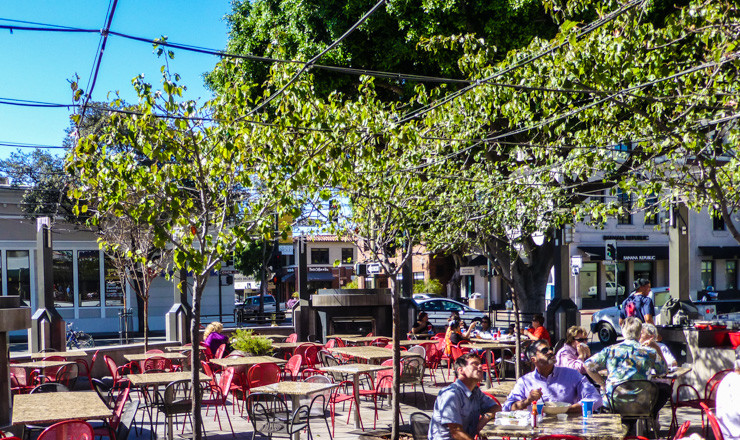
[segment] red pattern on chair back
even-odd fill
[[[279,382],[280,371],[279,367],[273,363],[262,363],[254,365],[248,370],[247,379],[249,389]]]
[[[220,389],[222,397],[225,399],[229,394],[234,377],[235,373],[233,367],[229,367],[221,375],[218,382],[218,388]]]
[[[208,360],[213,359],[214,355],[208,346],[201,342],[199,346],[201,352],[205,353],[206,359]]]
[[[302,362],[302,355],[293,355],[287,362],[285,366],[285,370],[291,375],[291,379],[294,380],[299,376]]]
[[[323,347],[327,349],[334,348],[336,344],[336,340],[334,339],[330,339]]]
[[[44,430],[36,440],[93,440],[94,436],[93,429],[87,422],[79,420],[67,420],[52,425]]]
[[[724,440],[724,438],[717,420],[716,417],[710,409],[704,402],[700,402],[700,405],[706,414],[713,433],[715,440]]]
[[[147,354],[164,354],[164,351],[159,349],[151,349],[144,352]]]
[[[336,346],[339,347],[346,347],[346,343],[341,339],[340,338],[336,338],[335,340],[336,342]]]
[[[296,333],[292,333],[286,338],[286,342],[290,343],[294,343],[297,342],[297,335]]]
[[[144,362],[143,368],[144,372],[152,370],[172,370],[172,364],[171,360],[166,358],[157,356],[147,358]]]
[[[215,358],[220,359],[224,357],[225,351],[227,347],[227,344],[223,343],[225,344],[220,345],[217,350],[215,354]]]
[[[106,355],[104,355],[104,361],[110,373],[114,383],[118,382],[120,380],[120,376],[119,376],[117,371],[118,367],[115,361],[110,357]]]
[[[57,374],[62,367],[48,367],[44,368],[42,374],[52,381],[56,381]],[[65,362],[66,358],[62,356],[54,355],[50,356],[47,356],[42,359],[45,361],[54,361]]]
[[[315,368],[315,366],[318,362],[318,354],[320,346],[316,345],[312,345],[307,347],[303,354],[304,366],[307,368]]]
[[[373,332],[371,332],[367,334],[366,337],[372,337],[374,336]]]
[[[128,382],[126,386],[120,390],[116,399],[115,404],[113,415],[110,422],[110,425],[113,431],[117,430],[119,424],[122,416],[125,405],[127,403],[130,391],[130,382]]]
[[[372,341],[371,345],[374,346],[380,347],[384,347],[389,344],[391,340],[390,338],[383,337],[379,337]]]

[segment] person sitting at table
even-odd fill
[[[587,344],[587,332],[583,327],[577,326],[571,326],[567,331],[565,341],[563,347],[556,353],[556,366],[574,369],[585,375],[586,369],[583,362],[590,357],[591,353]]]
[[[445,353],[449,355],[451,352],[451,346],[456,345],[465,340],[469,340],[471,331],[475,328],[475,325],[471,324],[466,332],[463,334],[460,328],[460,321],[451,320],[449,324],[445,339]]]
[[[221,345],[227,344],[226,353],[227,354],[231,351],[229,343],[228,337],[222,334],[223,328],[223,324],[219,322],[211,322],[206,328],[204,332],[204,344],[208,346],[212,353],[215,354],[218,349]]]
[[[736,347],[735,354],[734,371],[729,373],[723,378],[718,386],[716,396],[716,416],[725,440],[740,440],[740,405],[737,404],[740,399],[740,347]]]
[[[412,328],[411,333],[416,335],[417,334],[426,334],[432,332],[432,326],[429,322],[428,315],[426,312],[420,311],[418,315],[417,321]]]
[[[667,345],[661,342],[662,338],[659,333],[655,325],[648,323],[643,323],[640,341],[642,345],[646,345],[649,339],[653,339],[657,344],[661,351],[666,362],[668,368],[677,367],[677,361],[670,350]]]
[[[472,332],[472,336],[477,338],[486,339],[493,339],[496,330],[491,326],[491,322],[490,318],[486,316],[480,320],[480,325],[475,327],[474,331]]]
[[[648,380],[648,376],[653,369],[656,375],[663,375],[667,373],[667,366],[662,353],[655,341],[651,339],[642,344],[638,341],[642,332],[642,323],[640,319],[635,317],[626,317],[621,328],[625,340],[620,343],[606,347],[585,362],[588,375],[600,386],[606,396],[610,396],[615,386],[620,383],[629,380]],[[658,402],[663,402],[653,408],[653,418],[657,417],[657,413],[671,395],[662,395],[666,391],[659,388]],[[607,368],[607,376],[606,380],[597,372],[603,368]]]
[[[495,417],[495,413],[501,410],[492,398],[484,394],[479,388],[479,383],[483,380],[484,374],[481,368],[482,362],[478,355],[471,353],[467,353],[457,358],[455,362],[457,380],[440,391],[436,399],[427,437],[431,440],[443,440],[452,439],[473,440],[487,423]]]
[[[541,400],[545,402],[565,402],[572,405],[568,408],[568,413],[581,413],[581,399],[594,399],[594,411],[602,406],[602,398],[594,386],[580,373],[574,369],[555,366],[555,353],[547,340],[536,340],[528,347],[526,353],[534,366],[535,370],[523,376],[517,381],[503,406],[504,411],[529,409],[534,401]]]
[[[543,325],[545,320],[543,315],[537,313],[532,319],[532,326],[528,329],[524,329],[523,335],[527,336],[532,340],[546,340],[551,345],[551,338],[549,333]]]

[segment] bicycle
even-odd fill
[[[88,334],[83,331],[78,331],[73,329],[73,323],[67,323],[66,340],[66,345],[68,349],[75,348],[79,349],[92,348],[94,347],[94,340],[92,336]]]

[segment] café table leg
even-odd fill
[[[488,372],[486,376],[486,386],[489,390],[490,389],[492,385],[491,380],[492,369],[491,368],[491,350],[486,348],[485,353],[485,357],[488,369]]]
[[[292,404],[292,411],[295,411],[300,405],[300,396],[298,395],[293,395],[291,396]],[[292,440],[300,440],[300,430],[295,432],[292,435]]]
[[[353,391],[355,403],[355,415],[354,428],[361,428],[360,415],[360,410],[359,387],[359,373],[354,373],[353,376],[353,384],[354,382]]]

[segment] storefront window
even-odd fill
[[[615,280],[615,263],[607,263],[605,266],[605,276],[606,284],[605,292],[606,294],[605,299],[613,299],[615,296],[622,297],[631,290],[627,286],[627,281],[626,263],[616,263],[616,283]]]
[[[653,262],[635,262],[633,268],[633,280],[637,280],[643,278],[651,281],[652,284],[653,280]]]
[[[7,265],[8,289],[7,295],[19,295],[22,303],[27,306],[30,306],[30,259],[28,250],[9,250],[6,254]]]
[[[589,298],[598,298],[599,287],[598,282],[598,263],[583,263],[578,276],[578,287],[579,293],[582,298],[588,297]]]
[[[79,306],[86,307],[100,306],[100,252],[96,250],[90,251],[78,251],[78,278]]]
[[[617,198],[618,202],[622,209],[621,213],[617,216],[618,224],[623,225],[632,225],[632,216],[631,212],[632,206],[631,194],[623,192],[620,188],[618,191]]]
[[[74,307],[74,291],[72,250],[64,251],[53,251],[52,264],[54,287],[54,302],[56,307]]]
[[[714,261],[701,261],[701,275],[702,289],[706,289],[710,287],[714,288]]]
[[[727,260],[726,263],[726,289],[730,290],[731,289],[737,289],[737,261],[733,260]]]
[[[105,302],[106,306],[124,306],[124,292],[120,280],[118,271],[110,258],[106,256],[104,259],[105,281]]]

